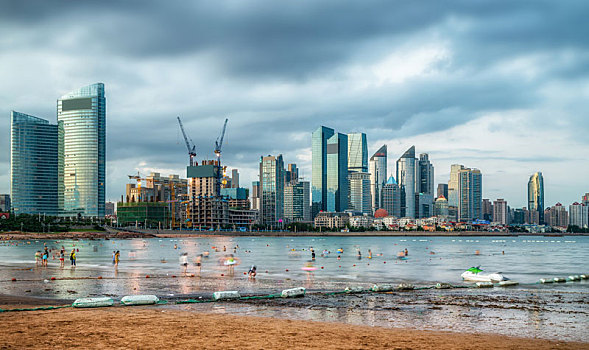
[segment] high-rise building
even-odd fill
[[[393,176],[391,175],[382,188],[381,195],[382,209],[385,209],[390,216],[401,217],[401,195],[399,187]]]
[[[240,188],[239,183],[239,174],[238,169],[232,169],[231,184],[231,188]]]
[[[300,182],[292,182],[285,184],[284,193],[284,216],[287,222],[311,222],[310,203],[310,183],[306,181],[302,181]]]
[[[327,210],[327,171],[327,140],[332,137],[335,133],[333,129],[321,126],[312,133],[312,186],[311,190],[312,194],[312,216],[314,217],[318,212]]]
[[[585,228],[589,227],[589,206],[582,203],[576,202],[569,206],[569,225],[573,226],[577,226],[580,228]]]
[[[438,184],[437,189],[437,198],[439,198],[441,196],[445,198],[447,201],[448,195],[448,184]]]
[[[584,193],[586,194],[582,196],[582,203],[586,205],[589,205],[589,193]]]
[[[416,198],[416,216],[420,218],[424,218],[433,216],[434,192],[434,168],[430,161],[427,153],[422,153],[416,167],[416,190],[415,188]]]
[[[475,169],[464,168],[459,171],[458,206],[458,217],[460,221],[470,221],[480,219],[482,218],[482,175],[479,169]]]
[[[251,209],[256,210],[260,210],[261,202],[260,204],[261,198],[261,191],[260,182],[258,181],[253,181],[252,184],[251,205]]]
[[[448,216],[448,203],[447,199],[443,196],[439,196],[436,200],[434,204],[434,215],[443,219],[446,219]]]
[[[493,221],[494,213],[493,204],[489,199],[485,198],[482,201],[482,218],[485,220],[489,221]]]
[[[284,219],[284,185],[285,173],[282,155],[274,156],[270,156],[261,157],[260,162],[260,180],[261,194],[260,219],[261,223],[275,227],[281,227]]]
[[[0,194],[0,212],[10,212],[11,210],[11,204],[10,195],[8,194]]]
[[[228,201],[220,195],[221,188],[219,182],[221,178],[222,168],[216,160],[211,160],[207,161],[202,161],[200,165],[192,165],[187,167],[188,187],[188,193],[189,201],[186,215],[188,227],[201,229],[219,229],[229,225]]]
[[[364,133],[350,133],[347,135],[348,145],[348,170],[351,172],[361,172],[368,173],[368,150],[366,134]]]
[[[401,217],[406,217],[415,218],[416,216],[415,210],[416,206],[416,169],[415,146],[411,146],[397,161],[397,180],[399,185],[401,197]]]
[[[336,133],[327,140],[327,202],[326,210],[333,212],[342,212],[346,210],[348,205],[348,140],[346,134]]]
[[[451,166],[450,179],[448,183],[448,197],[446,197],[448,200],[449,218],[453,220],[458,220],[458,209],[459,187],[459,174],[460,170],[464,169],[464,165],[454,164]]]
[[[539,216],[539,224],[544,224],[544,192],[543,177],[541,172],[537,172],[530,176],[528,183],[528,209],[530,212],[537,211]]]
[[[11,111],[11,161],[10,165],[11,197],[12,206],[15,214],[35,214],[42,213],[48,215],[58,215],[58,125],[52,125],[46,120],[22,113]]]
[[[544,210],[545,225],[546,224],[553,227],[567,227],[569,222],[568,217],[568,213],[565,208],[561,203],[557,203],[557,204],[551,207]]]
[[[503,199],[497,199],[497,200],[493,202],[493,222],[498,223],[496,224],[507,225],[509,222],[508,211],[508,207],[507,202]]]
[[[387,180],[387,146],[383,145],[374,153],[369,162],[369,169],[371,186],[372,208],[373,214],[378,209],[384,207],[382,201],[381,192],[384,185]]]
[[[299,169],[298,169],[296,164],[288,164],[287,169],[285,173],[285,184],[288,183],[297,183],[299,178]]]
[[[105,171],[106,155],[106,101],[103,83],[96,83],[73,91],[62,96],[57,102],[58,123],[60,127],[59,138],[59,151],[58,168],[59,205],[65,215],[79,214],[90,217],[103,217],[105,212],[105,187],[106,175]]]
[[[349,198],[348,209],[365,214],[372,214],[371,188],[370,185],[370,174],[365,172],[349,172],[348,178],[349,184]]]

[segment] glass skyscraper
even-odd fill
[[[401,197],[401,217],[406,217],[415,218],[415,211],[416,207],[415,203],[416,185],[416,169],[415,146],[411,146],[397,161],[397,180],[399,185]]]
[[[46,120],[22,113],[11,111],[11,162],[10,170],[12,206],[15,214],[35,214],[42,213],[48,215],[58,215],[58,125],[52,125]]]
[[[348,208],[348,138],[346,134],[337,133],[330,137],[327,141],[327,211],[334,212],[342,212]]]
[[[271,225],[275,227],[282,224],[284,217],[284,188],[285,170],[282,155],[272,156],[261,157],[260,162],[260,187],[261,189],[260,220],[262,224]]]
[[[347,135],[348,141],[348,170],[352,172],[361,172],[368,173],[368,150],[366,134],[364,133],[350,133]]]
[[[531,176],[528,183],[528,211],[537,211],[539,216],[539,224],[544,224],[544,195],[543,176],[541,172],[537,172]]]
[[[321,126],[312,133],[312,182],[311,186],[312,206],[312,217],[314,217],[318,212],[327,210],[327,140],[335,134],[334,130],[325,126]]]
[[[459,176],[458,205],[458,219],[461,221],[468,221],[482,219],[482,175],[479,169],[475,169],[463,168],[458,172]]]
[[[80,214],[84,216],[104,216],[105,208],[105,186],[106,176],[105,172],[106,130],[106,102],[103,83],[96,83],[71,92],[58,99],[57,104],[59,131],[59,158],[58,163],[59,173],[59,203],[64,215]]]
[[[372,208],[373,214],[378,208],[383,208],[382,198],[382,189],[384,184],[387,180],[387,146],[383,145],[374,153],[369,162],[369,169],[371,186]]]

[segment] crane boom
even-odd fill
[[[219,156],[220,158],[221,150],[225,133],[228,120],[228,118],[226,118],[220,135],[215,142],[215,151],[214,151],[218,158]]]
[[[178,115],[177,119],[184,138],[188,152],[190,159],[190,166],[194,165],[194,157],[196,156],[195,147],[194,143],[193,143],[191,138],[187,135],[184,129],[183,125],[179,116]],[[191,146],[192,143],[192,148]]]

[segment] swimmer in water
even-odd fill
[[[371,259],[372,259],[372,253],[370,249],[368,251],[368,258]]]
[[[194,260],[195,266],[197,267],[199,276],[201,275],[202,263],[203,254],[199,254]]]
[[[408,256],[408,250],[406,247],[404,252],[405,256]]]
[[[249,279],[255,279],[257,273],[257,269],[255,265],[252,265],[248,272],[248,275]]]
[[[359,248],[357,251],[357,256],[358,260],[361,260],[362,258],[361,252]]]

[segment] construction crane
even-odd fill
[[[186,133],[184,129],[183,125],[179,116],[178,115],[177,119],[184,138],[188,152],[189,156],[189,162],[190,166],[195,166],[199,164],[193,160],[196,155],[195,146],[193,141],[192,140]]]
[[[216,195],[220,196],[220,192],[221,187],[223,168],[221,164],[221,154],[223,141],[225,133],[228,120],[226,117],[221,133],[215,142],[215,148],[214,152],[217,157],[218,169],[217,174],[217,178]]]

